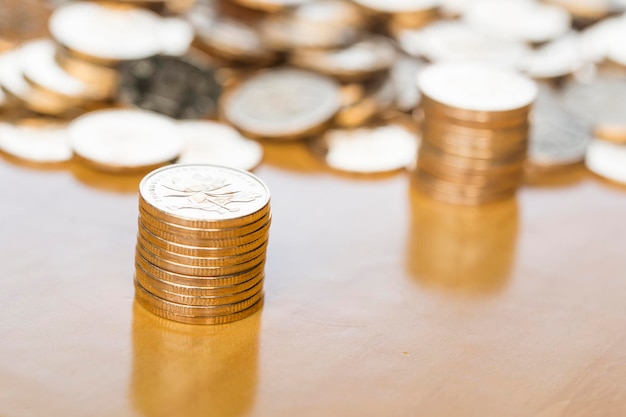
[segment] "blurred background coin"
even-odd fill
[[[594,139],[589,145],[587,149],[585,160],[586,167],[591,171],[596,174],[607,179],[621,183],[626,185],[626,145],[612,143],[597,139]]]
[[[331,168],[348,172],[367,174],[387,172],[403,169],[413,164],[416,158],[419,141],[418,135],[409,116],[395,116],[387,121],[379,121],[354,129],[330,129],[322,136],[310,144]]]
[[[224,105],[224,117],[237,128],[253,137],[273,139],[297,139],[321,130],[339,110],[341,98],[338,83],[331,78],[308,71],[289,68],[280,68],[262,72],[239,85],[227,96]]]
[[[164,164],[177,158],[182,150],[183,144],[180,132],[174,121],[167,117],[154,113],[141,110],[101,110],[86,114],[76,119],[69,125],[68,130],[72,148],[77,155],[99,169],[110,171],[127,171],[148,169]]]
[[[249,139],[244,138],[237,130],[226,124],[210,121],[183,121],[178,123],[178,127],[181,133],[184,145],[177,162],[186,164],[191,163],[201,163],[225,166],[249,171],[256,167],[262,160],[263,152],[261,145]]]
[[[122,67],[119,89],[119,98],[122,102],[131,104],[139,108],[156,112],[178,119],[192,119],[210,116],[215,114],[217,110],[217,103],[221,90],[220,86],[217,81],[214,69],[195,62],[189,58],[162,56],[157,56],[125,63]]]
[[[73,154],[66,128],[65,123],[52,120],[34,119],[29,119],[13,123],[0,123],[0,150],[5,153],[20,159],[31,162],[42,163],[55,163],[67,161],[72,158]]]

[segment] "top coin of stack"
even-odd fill
[[[201,324],[219,324],[239,320],[259,310],[263,302],[264,267],[271,219],[269,191],[263,182],[250,173],[219,166],[190,164],[169,166],[154,171],[146,176],[140,185],[138,238],[136,256],[136,299],[148,310],[163,317],[181,322]]]
[[[528,146],[529,112],[537,94],[537,87],[533,81],[517,73],[491,66],[472,64],[460,65],[436,64],[423,71],[418,78],[418,84],[423,96],[424,122],[421,148],[418,156],[417,185],[425,192],[438,200],[458,204],[480,204],[499,200],[512,196],[521,181]]]

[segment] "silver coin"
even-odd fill
[[[548,5],[532,1],[502,0],[477,0],[467,9],[463,16],[463,20],[469,25],[479,31],[498,38],[533,43],[541,43],[557,39],[569,31],[571,26],[571,18],[568,12],[560,7]]]
[[[343,171],[366,174],[389,172],[403,169],[414,163],[417,155],[419,139],[416,133],[399,124],[391,123],[387,124],[380,124],[353,129],[332,129],[326,132],[313,146],[322,150],[325,162],[332,168]]]
[[[180,57],[165,56],[162,55],[135,61],[130,61],[121,66],[121,75],[119,89],[119,97],[120,101],[131,104],[145,110],[154,111],[178,119],[192,119],[205,117],[215,113],[217,109],[217,101],[221,92],[221,88],[216,79],[216,73],[214,68],[204,65],[192,56]]]
[[[73,2],[61,6],[54,11],[49,21],[49,30],[53,38],[61,45],[86,56],[113,62],[122,60],[139,59],[157,54],[162,51],[161,18],[156,14],[146,9],[122,8],[113,8],[93,2]]]
[[[586,28],[580,32],[579,43],[579,50],[583,58],[587,61],[595,63],[601,63],[606,59],[612,39],[616,38],[625,22],[624,16],[622,16],[604,19]]]
[[[530,77],[540,79],[550,79],[565,76],[574,72],[581,68],[585,62],[580,52],[580,44],[576,32],[572,32],[565,36],[526,53],[520,61],[519,65],[519,69]]]
[[[610,180],[626,184],[626,146],[618,144],[611,143],[596,139],[591,142],[587,149],[585,160],[586,167],[594,173]]]
[[[357,41],[365,21],[357,7],[350,3],[333,0],[306,3],[302,6],[267,16],[262,22],[260,28],[263,42],[273,49],[281,51],[293,51],[303,48],[312,48],[327,49],[345,47]]]
[[[606,76],[594,80],[592,84],[578,83],[572,83],[565,88],[564,97],[564,102],[566,109],[585,122],[595,127],[602,127],[603,125],[622,126],[626,126],[626,106],[624,105],[626,94],[626,81],[621,77],[611,77]]]
[[[159,114],[141,110],[101,110],[86,114],[74,120],[69,126],[68,130],[72,147],[77,155],[90,162],[97,167],[105,170],[120,171],[151,167],[171,161],[178,157],[182,149],[182,141],[180,133],[174,121],[167,117]]]
[[[423,69],[424,65],[421,61],[404,55],[399,55],[391,69],[390,74],[395,91],[395,105],[398,110],[408,112],[418,106],[421,100],[421,95],[415,81],[419,72]]]
[[[228,60],[245,63],[252,63],[273,61],[277,55],[262,43],[260,35],[256,27],[245,21],[222,15],[213,7],[201,4],[197,4],[186,14],[186,18],[190,21],[194,28],[198,39],[199,46],[205,48],[209,53]]]
[[[441,0],[441,10],[444,16],[453,18],[457,17],[462,16],[471,5],[474,0]]]
[[[328,77],[308,71],[289,68],[280,68],[265,71],[240,84],[225,101],[224,108],[225,117],[236,127],[253,136],[281,139],[299,138],[322,126],[336,114],[341,104],[340,88],[337,82]]]
[[[550,166],[567,165],[582,162],[590,139],[589,127],[577,117],[563,108],[555,94],[549,90],[542,89],[533,107],[531,118],[532,122],[530,131],[529,156],[529,163],[540,166]]]
[[[170,17],[161,19],[159,34],[161,46],[160,49],[160,53],[172,56],[184,56],[188,51],[194,38],[194,30],[190,23],[189,23],[181,18]]]
[[[23,75],[22,66],[23,51],[29,47],[32,43],[38,42],[38,40],[26,42],[19,48],[3,53],[0,57],[0,86],[7,94],[11,106],[24,106],[28,109],[42,114],[51,115],[61,115],[68,112],[73,103],[51,94],[46,91],[36,89],[30,84],[26,80]]]
[[[0,150],[15,157],[25,160],[38,163],[54,163],[63,162],[71,159],[73,155],[72,149],[70,145],[66,127],[63,123],[43,122],[38,119],[36,123],[22,124],[0,123]]]
[[[397,36],[399,44],[404,51],[413,56],[423,57],[433,63],[448,62],[478,62],[514,68],[522,58],[527,54],[529,49],[523,42],[499,39],[480,32],[461,21],[437,21],[421,29],[401,31]]]
[[[0,56],[0,86],[11,96],[21,99],[26,99],[31,92],[32,88],[22,76],[21,56],[21,49],[17,48],[3,53]]]
[[[514,71],[503,69],[493,66],[478,64],[453,64],[436,64],[426,68],[418,75],[418,85],[422,93],[434,100],[448,106],[475,111],[508,111],[522,108],[531,104],[537,96],[537,86],[532,80]]]
[[[235,129],[228,125],[222,123],[209,121],[186,121],[178,123],[184,143],[183,151],[176,162],[186,164],[206,164],[217,165],[249,171],[256,167],[261,161],[263,154],[263,148],[256,142],[245,138]]]
[[[289,57],[289,62],[294,65],[336,77],[342,80],[350,81],[354,79],[370,78],[374,75],[388,70],[395,60],[396,51],[390,40],[384,37],[371,35],[345,48],[333,50],[294,50]]]
[[[85,83],[67,73],[60,67],[55,59],[56,46],[52,41],[45,39],[31,42],[21,48],[21,64],[24,77],[35,85],[65,97],[76,99],[86,98],[88,95],[88,88]]]

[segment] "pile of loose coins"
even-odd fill
[[[537,95],[537,87],[533,81],[519,74],[489,66],[468,64],[462,65],[436,64],[423,71],[418,82],[422,92],[424,116],[422,146],[419,153],[416,174],[418,187],[432,197],[445,202],[460,204],[476,204],[496,201],[511,197],[521,183],[528,145],[529,113],[531,106]]]
[[[196,164],[179,164],[158,169],[145,176],[140,185],[138,233],[136,251],[136,272],[135,276],[136,300],[154,314],[176,321],[195,324],[222,324],[242,319],[259,310],[263,303],[264,271],[271,219],[269,190],[261,180],[247,172],[219,166]]]
[[[477,63],[521,73],[541,84],[536,107],[531,110],[530,135],[524,174],[555,175],[582,165],[591,141],[626,142],[626,112],[616,102],[622,99],[626,76],[626,2],[618,1],[542,0],[167,0],[47,1],[45,8],[30,0],[0,5],[0,55],[1,153],[38,163],[58,163],[72,158],[96,168],[117,173],[150,169],[156,163],[187,162],[215,164],[250,170],[262,163],[263,150],[256,141],[302,142],[331,169],[360,174],[373,174],[411,169],[415,165],[423,132],[420,123],[433,97],[420,101],[425,87],[415,81],[427,65]],[[82,132],[106,116],[82,117],[85,113],[120,107],[132,109],[138,120],[134,128],[104,140],[75,139],[73,121],[77,116]],[[488,123],[467,130],[453,116],[446,132],[446,144],[476,139],[475,148],[509,131]],[[166,153],[162,135],[144,135],[149,112],[160,113],[179,127]],[[479,183],[487,182],[491,191],[479,191],[484,198],[463,198],[465,204],[491,201],[517,175],[506,173],[496,187],[491,178],[501,169],[497,163],[487,180],[481,172]],[[432,151],[434,123],[426,122],[431,132],[424,160],[442,159]],[[429,170],[448,177],[458,171],[444,166]],[[436,188],[449,191],[457,186],[437,184]],[[597,174],[603,162],[588,165]],[[14,20],[26,21],[33,26],[15,25]],[[44,116],[46,123],[33,123],[33,119]],[[505,158],[498,148],[494,161]],[[155,155],[149,160],[141,156],[144,151]],[[510,140],[495,141],[503,149]],[[111,113],[109,121],[123,113]],[[464,194],[479,194],[474,188]]]

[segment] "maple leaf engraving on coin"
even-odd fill
[[[232,185],[228,183],[223,179],[195,174],[190,177],[173,177],[169,183],[161,186],[173,192],[163,196],[164,198],[180,200],[180,202],[168,204],[168,208],[173,210],[188,209],[194,209],[222,213],[239,211],[240,207],[232,207],[231,204],[236,203],[244,203],[251,202],[263,196],[259,193],[231,189]]]

